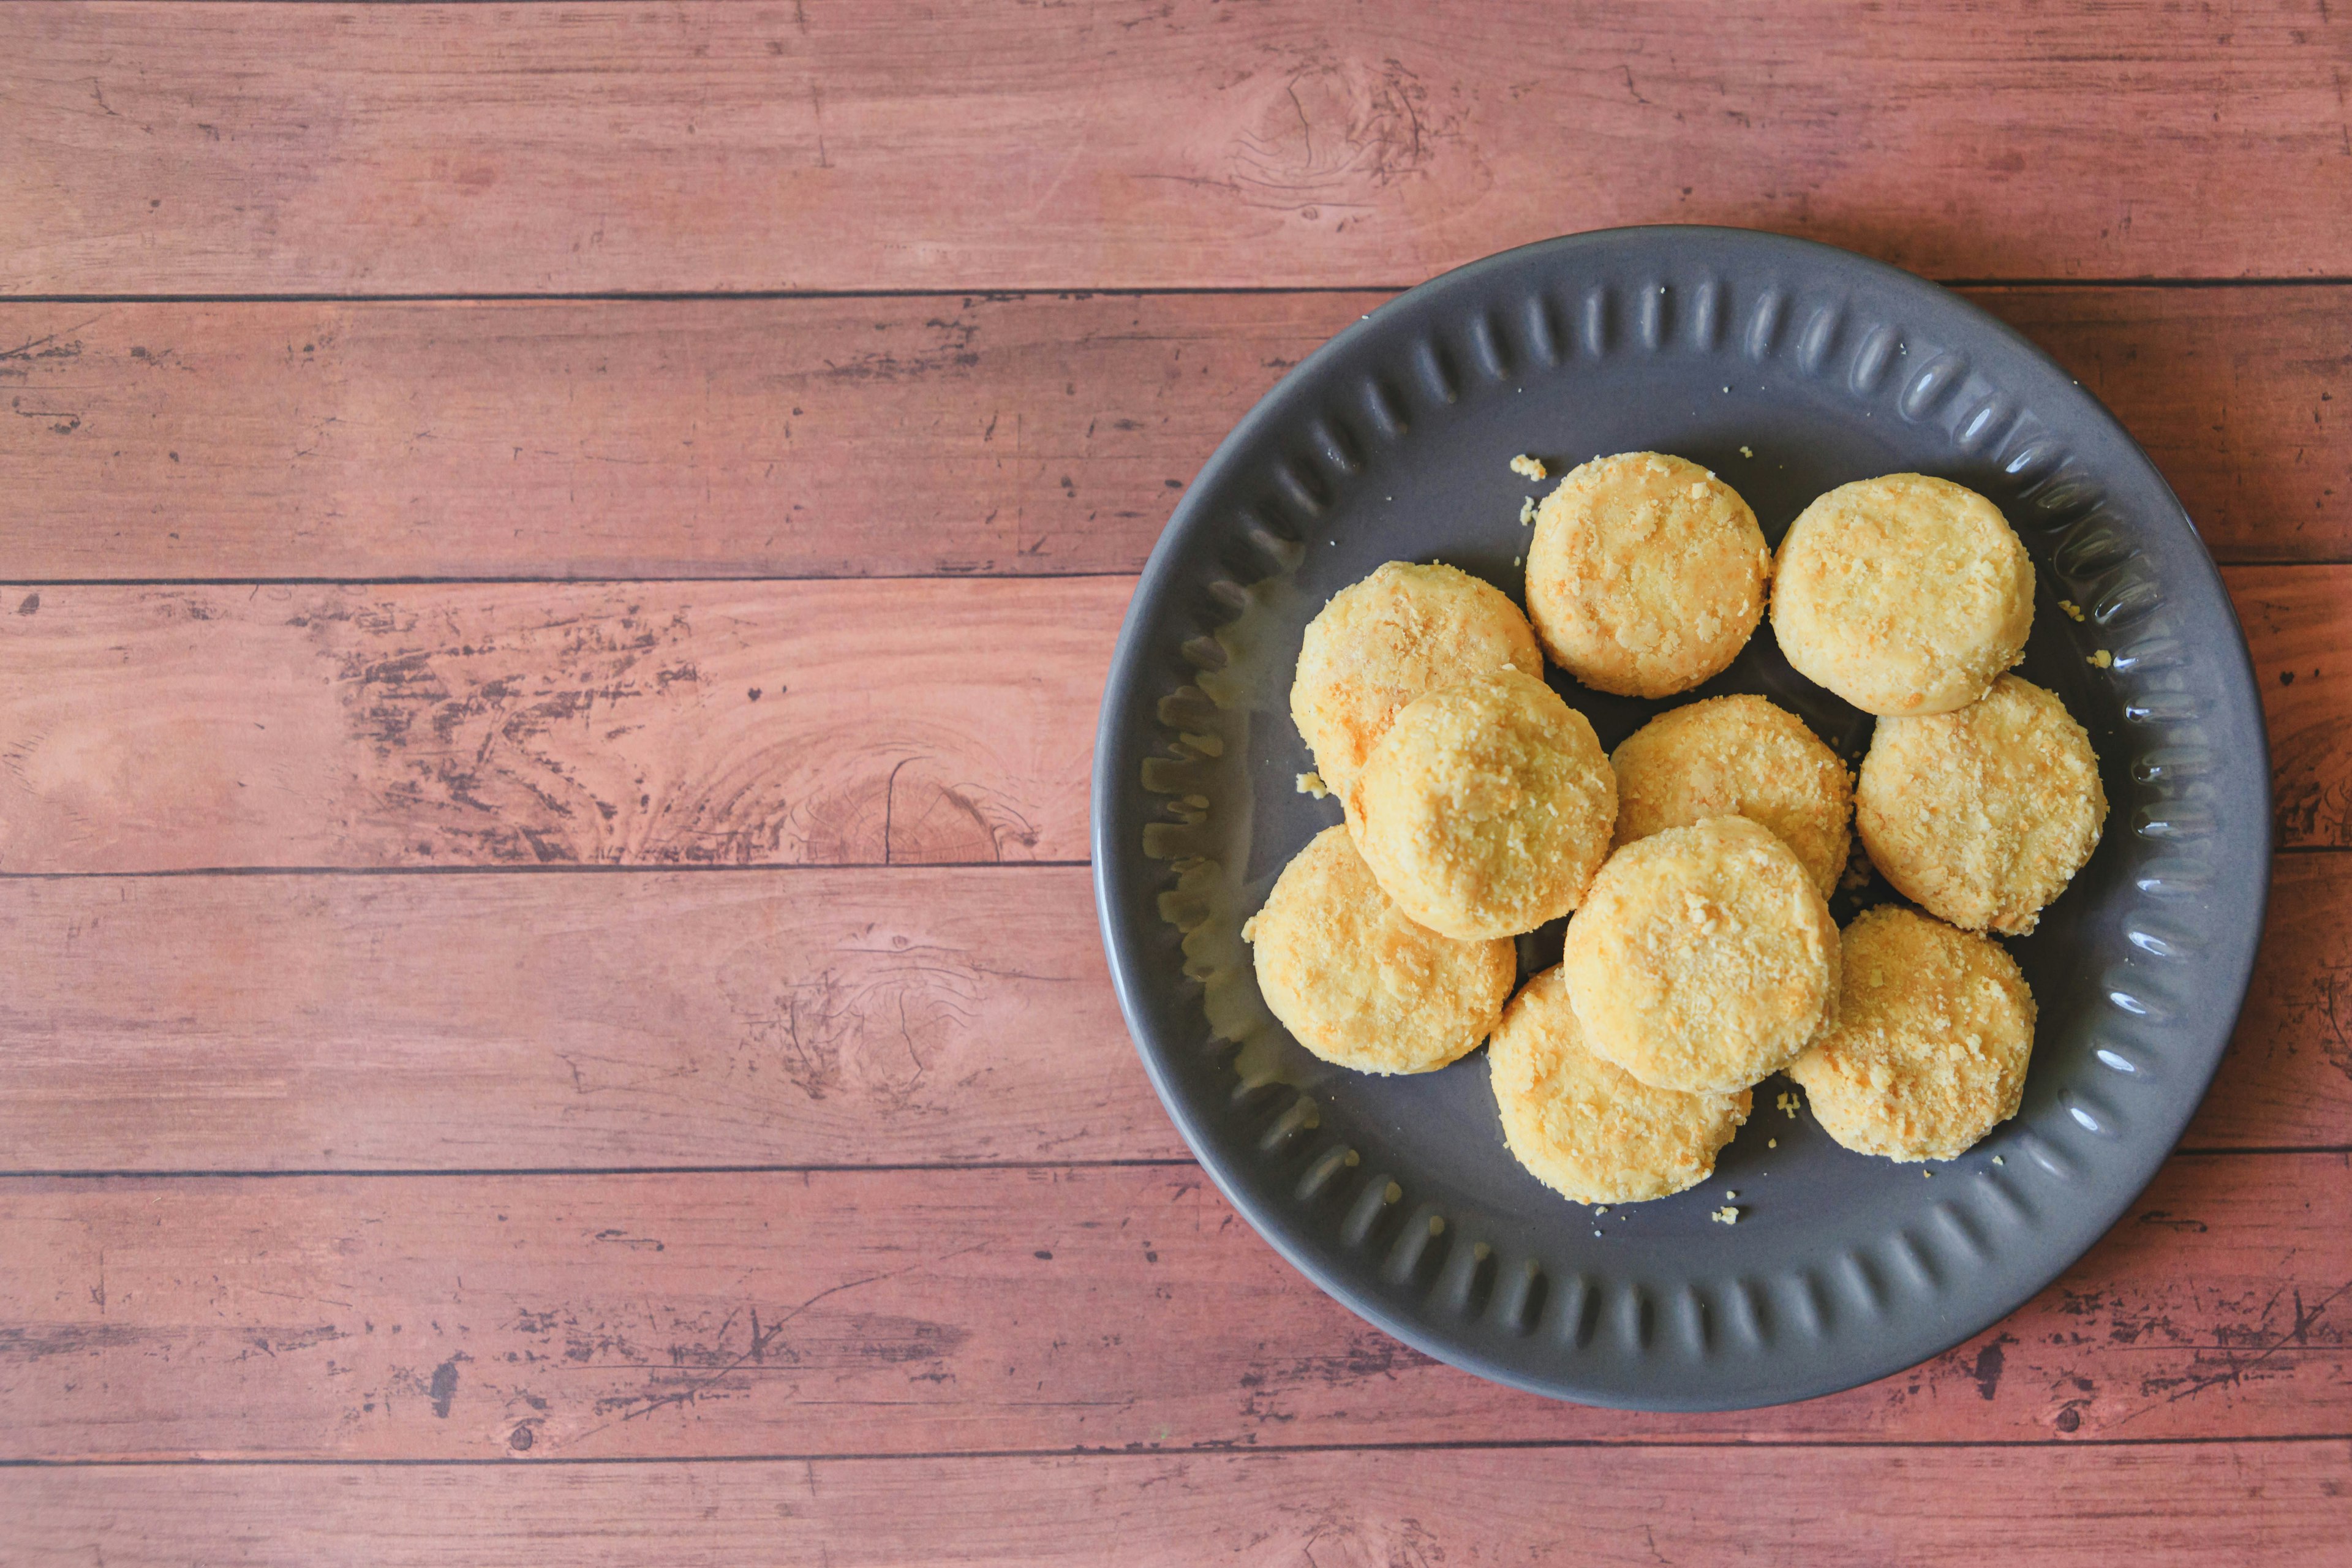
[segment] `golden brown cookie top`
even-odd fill
[[[1575,1018],[1563,971],[1558,965],[1531,980],[1508,1005],[1488,1049],[1491,1080],[1508,1148],[1537,1178],[1570,1199],[1589,1204],[1645,1201],[1685,1190],[1712,1174],[1717,1154],[1746,1120],[1753,1100],[1748,1089],[1724,1094],[1691,1094],[1649,1087],[1589,1049]]]
[[[1540,505],[1526,568],[1528,616],[1551,658],[1589,687],[1612,693],[1654,698],[1687,689],[1727,668],[1748,640],[1763,613],[1771,560],[1753,512],[1737,492],[1701,466],[1670,455],[1640,451],[1595,459],[1572,470]]]
[[[1815,1117],[1834,1140],[1850,1150],[1902,1161],[1948,1160],[1966,1151],[2019,1108],[2032,1044],[2037,1012],[2032,995],[2014,960],[1993,940],[1890,904],[1863,912],[1843,931],[1840,1003],[1836,1020],[1786,1069],[1807,1092]]]
[[[1907,716],[1948,711],[1976,700],[2021,657],[2033,616],[2034,570],[2024,548],[2000,511],[1983,497],[1949,480],[1901,472],[1841,486],[1818,498],[1795,520],[1779,549],[1772,595],[1772,623],[1781,650],[1798,672],[1873,714]]]
[[[1515,945],[1507,941],[1461,942],[1440,935],[1407,920],[1380,889],[1342,826],[1321,832],[1284,868],[1260,911],[1244,925],[1263,996],[1277,1019],[1313,1054],[1334,1064],[1372,1073],[1412,1073],[1441,1068],[1474,1049],[1492,1028],[1509,994],[1517,968]]]
[[[1401,711],[1344,799],[1349,826],[1374,876],[1410,919],[1463,940],[1527,932],[1574,908],[1606,855],[1617,808],[1614,777],[1590,723],[1540,680],[1509,668],[1419,698]]]
[[[1643,838],[1612,855],[1568,929],[1563,963],[1578,1018],[1591,1048],[1650,1086],[1693,1092],[1727,1092],[1750,1086],[1786,1065],[1810,1040],[1835,1005],[1839,963],[1838,932],[1813,882],[1792,851],[1767,828],[1740,816],[1717,816]]]
[[[1700,701],[1660,714],[1622,742],[1612,756],[1620,798],[1614,842],[1620,847],[1665,828],[1690,825],[1709,816],[1738,815],[1769,828],[1791,848],[1825,900],[1834,889],[1849,858],[1852,778],[1843,761],[1798,718],[1759,696],[1734,695]]]
[[[1982,700],[1948,714],[1879,721],[1856,787],[1856,826],[1874,863],[1894,887],[1941,919],[1964,928],[2024,935],[2088,860],[2099,841],[2108,805],[2089,738],[2055,695],[2014,675],[2003,675]]]
[[[1344,792],[1400,709],[1427,692],[1507,666],[1540,677],[1543,660],[1526,618],[1500,589],[1449,565],[1391,562],[1332,597],[1306,629],[1289,699],[1294,721],[1315,756],[1318,773],[1332,790]]]

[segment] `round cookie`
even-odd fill
[[[1563,961],[1572,1004],[1589,1047],[1651,1087],[1718,1094],[1747,1088],[1785,1066],[1805,1047],[1834,1008],[1839,975],[1838,932],[1821,895],[1795,854],[1769,830],[1741,816],[1717,816],[1643,838],[1611,856],[1568,929]]]
[[[1763,613],[1771,562],[1755,516],[1744,500],[1706,468],[1677,457],[1641,451],[1595,459],[1572,470],[1539,507],[1525,571],[1529,619],[1550,658],[1588,687],[1616,694],[1654,699],[1687,689],[1724,669],[1744,647]]]
[[[1895,889],[1944,921],[1963,928],[2021,936],[2034,930],[2040,910],[2061,893],[2098,845],[2107,805],[2089,737],[2053,693],[2014,676],[2002,675],[1983,700],[1949,714],[1879,721],[1856,787],[1856,825],[1872,861]]]
[[[1727,1094],[1691,1094],[1649,1087],[1590,1050],[1581,1039],[1562,970],[1556,966],[1529,982],[1507,1006],[1487,1049],[1492,1082],[1507,1148],[1540,1181],[1571,1200],[1590,1204],[1630,1203],[1658,1198],[1689,1188],[1712,1174],[1717,1153],[1748,1117],[1753,1097],[1747,1089]]]
[[[1498,589],[1452,566],[1391,562],[1332,597],[1307,626],[1290,694],[1291,713],[1326,784],[1343,793],[1399,710],[1418,696],[1507,666],[1540,677],[1543,659],[1528,624],[1517,606]]]
[[[1795,670],[1864,710],[1884,717],[1948,712],[1981,698],[1998,676],[2020,661],[2032,626],[2035,576],[2031,559],[2001,512],[1984,498],[1954,482],[1903,472],[1847,484],[1819,497],[1801,513],[1780,545],[1772,593],[1772,626],[1780,648]]]
[[[1343,801],[1349,826],[1371,872],[1408,917],[1437,932],[1464,941],[1524,933],[1574,909],[1607,855],[1617,803],[1613,774],[1591,724],[1539,679],[1511,670],[1498,671],[1418,699],[1401,711]]]
[[[1462,942],[1441,936],[1407,920],[1381,892],[1342,826],[1319,833],[1284,869],[1261,910],[1243,927],[1263,995],[1277,1019],[1314,1055],[1336,1065],[1379,1074],[1423,1072],[1445,1066],[1477,1047],[1497,1021],[1517,973],[1516,946],[1508,941]]]
[[[1906,1162],[1954,1159],[2018,1110],[2037,1021],[2035,1002],[2015,962],[1995,941],[1889,904],[1863,912],[1843,931],[1840,1003],[1836,1020],[1785,1070],[1806,1091],[1816,1120],[1837,1142],[1852,1151]]]
[[[1825,900],[1834,890],[1848,860],[1852,808],[1852,777],[1843,762],[1801,720],[1759,696],[1736,695],[1707,700],[1662,713],[1622,742],[1611,758],[1620,794],[1614,842],[1619,847],[1666,828],[1684,826],[1715,816],[1738,815],[1769,828],[1791,848]]]

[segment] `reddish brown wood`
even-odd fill
[[[2352,1185],[2341,1153],[2184,1158],[2174,1163],[2113,1235],[2028,1309],[1948,1354],[1865,1389],[1773,1411],[1684,1418],[1596,1411],[1507,1393],[1406,1350],[1318,1292],[1248,1230],[1192,1167],[723,1175],[10,1181],[0,1184],[1,1456],[497,1457],[688,1457],[1563,1439],[2011,1439],[2339,1435],[2352,1354],[2340,1302],[2352,1283]]]
[[[2352,342],[2346,332],[2352,291],[2331,289],[1969,289],[1969,297],[2025,332],[2114,410],[2162,469],[2219,560],[2344,561],[2352,550]]]
[[[2345,1027],[2352,1016],[2352,948],[2345,935],[2352,927],[2352,864],[2334,853],[2279,856],[2273,867],[2270,905],[2255,970],[2241,1018],[2206,1100],[2183,1141],[2190,1148],[2352,1144],[2352,1041]]]
[[[1270,11],[1183,0],[1030,9],[978,5],[621,4],[583,8],[47,5],[22,0],[6,14],[0,92],[12,107],[0,154],[0,279],[16,292],[455,291],[1393,284],[1559,230],[1656,220],[1744,223],[1838,241],[1939,276],[2342,275],[2352,174],[2340,80],[2351,22],[2317,5],[2268,3],[2222,16],[2143,1],[2084,12],[1950,1],[1862,12],[1829,1],[1559,7],[1515,0],[1440,14],[1407,1]]]
[[[290,586],[152,589],[51,587],[24,594],[0,622],[0,869],[56,871],[257,865],[433,866],[565,862],[890,864],[1082,858],[1092,710],[1131,584],[1123,578],[1047,582],[810,582],[751,584]]]
[[[1185,1151],[1137,1064],[1104,972],[1087,872],[1077,868],[504,877],[236,877],[0,881],[8,988],[8,1069],[0,1075],[0,1155],[13,1170],[441,1170],[737,1164],[851,1165],[1181,1157]],[[2193,1148],[2352,1143],[2352,1058],[2340,1028],[2352,877],[2333,855],[2281,859],[2263,958],[2236,1039],[2187,1142]]]
[[[1139,570],[1182,485],[1232,424],[1279,374],[1385,294],[822,300],[499,304],[14,305],[1,310],[0,398],[41,416],[0,421],[0,528],[10,542],[5,569],[23,578],[840,575]]]
[[[2125,1538],[2134,1563],[2182,1568],[2252,1562],[2347,1563],[2346,1442],[1932,1449],[1675,1447],[1044,1458],[427,1468],[277,1467],[44,1469],[0,1471],[0,1508],[28,1560],[178,1568],[235,1546],[239,1563],[295,1568],[360,1560],[386,1568],[436,1568],[456,1557],[484,1568],[764,1562],[887,1568],[911,1563],[1013,1567],[1219,1562],[1384,1564],[1804,1563],[1810,1568],[1979,1568],[1987,1562],[2030,1561],[2042,1568],[2110,1568]]]
[[[0,524],[8,571],[22,578],[839,575],[1139,570],[1179,491],[1229,427],[1282,371],[1386,295],[1293,294],[516,303],[20,304],[0,308],[0,390],[19,417],[0,421]],[[2222,559],[2340,559],[2352,552],[2341,495],[2352,495],[2352,382],[2339,340],[2352,289],[2071,289],[1971,291],[2064,360],[2149,447]]]
[[[2352,642],[2352,572],[2272,568],[2236,568],[2224,574],[2252,650],[2265,710],[2273,766],[2275,826],[2280,845],[2301,847],[2352,845],[2352,726],[2341,654]]]
[[[118,871],[274,864],[348,867],[572,863],[907,863],[1082,858],[1095,701],[1131,582],[1087,578],[1049,581],[207,587],[55,586],[26,592],[0,623],[0,870]],[[2256,652],[2271,726],[2283,844],[2343,844],[2352,722],[2328,666],[2352,616],[2352,567],[2235,568],[2227,575]]]
[[[1003,872],[920,868],[542,877],[265,877],[0,881],[0,929],[8,931],[8,1071],[0,1074],[0,1151],[16,1169],[425,1169],[735,1164],[876,1164],[1181,1157],[1184,1149],[1144,1079],[1109,989],[1084,868],[1037,868]]]

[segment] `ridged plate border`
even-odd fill
[[[1235,1208],[1298,1268],[1360,1315],[1424,1352],[1502,1383],[1587,1403],[1654,1409],[1732,1409],[1815,1396],[1902,1370],[1999,1321],[2079,1258],[2140,1193],[2191,1118],[2220,1059],[2248,984],[2268,880],[2268,755],[2250,658],[2221,582],[2176,497],[2119,423],[2050,360],[2002,324],[1927,281],[1837,248],[1741,230],[1660,226],[1571,236],[1487,258],[1401,295],[1302,362],[1238,425],[1189,488],[1145,570],[1113,658],[1097,737],[1091,823],[1097,899],[1113,980],[1141,1058],[1180,1131]],[[1941,1177],[1843,1153],[1759,1087],[1755,1117],[1706,1189],[1601,1220],[1536,1188],[1498,1152],[1481,1058],[1423,1079],[1373,1080],[1319,1068],[1265,1016],[1235,930],[1280,865],[1331,812],[1288,793],[1305,754],[1280,708],[1300,625],[1328,594],[1391,554],[1450,559],[1517,589],[1501,552],[1526,536],[1500,512],[1528,488],[1500,471],[1516,449],[1576,461],[1546,430],[1600,426],[1717,464],[1752,500],[1775,542],[1802,493],[1903,466],[1960,478],[2000,501],[2030,546],[2042,584],[2028,676],[2056,687],[2100,745],[2112,809],[2099,855],[2019,952],[2043,1014],[2024,1110]],[[1852,759],[1869,721],[1794,681],[1766,634],[1717,689],[1763,689],[1797,706]],[[1613,742],[1656,705],[1613,704],[1554,678]],[[1736,460],[1725,432],[1746,420],[1775,438]],[[1704,1211],[1747,1184],[1740,1225],[1708,1224]],[[1823,472],[1776,479],[1764,465],[1782,451],[1801,468],[1819,448]]]

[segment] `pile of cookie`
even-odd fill
[[[1300,788],[1338,795],[1344,817],[1294,858],[1244,931],[1268,1006],[1307,1050],[1342,1067],[1380,1074],[1436,1070],[1486,1042],[1505,1142],[1528,1170],[1568,1198],[1596,1205],[1656,1199],[1702,1182],[1751,1110],[1753,1086],[1781,1071],[1805,1089],[1822,1126],[1846,1148],[1903,1161],[1954,1158],[2019,1108],[2036,1011],[2016,962],[1985,932],[2025,934],[2095,848],[2107,808],[2089,739],[2054,695],[2015,676],[2033,619],[2034,568],[1997,507],[1949,480],[1903,473],[1840,486],[1805,509],[1773,555],[1748,505],[1713,472],[1674,456],[1633,452],[1580,465],[1534,511],[1523,613],[1496,587],[1448,565],[1390,563],[1333,597],[1307,628],[1291,694],[1291,713],[1316,762]],[[1591,724],[1543,679],[1546,656],[1588,689],[1653,700],[1685,692],[1728,668],[1765,616],[1795,671],[1878,719],[1858,777],[1797,717],[1758,695],[1722,696],[1665,710],[1605,755]],[[1919,910],[1881,904],[1838,930],[1829,910],[1857,830],[1871,863]],[[1518,989],[1516,938],[1570,913],[1561,962]]]

